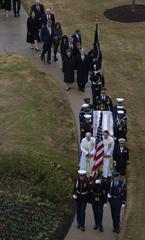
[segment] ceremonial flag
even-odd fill
[[[100,115],[99,124],[97,132],[96,143],[96,150],[94,158],[94,163],[92,171],[92,176],[95,176],[96,175],[96,171],[101,167],[102,167],[103,163],[104,147],[103,141],[102,130],[102,120],[103,116],[101,111]]]
[[[97,62],[101,56],[100,45],[99,40],[98,27],[98,23],[96,23],[96,27],[94,39],[94,56],[96,59]]]

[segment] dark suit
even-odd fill
[[[50,13],[49,15],[45,14],[43,16],[43,24],[46,25],[49,19],[50,21],[51,19],[52,25],[53,27],[55,23],[55,18],[54,14]]]
[[[80,34],[73,34],[72,37],[74,41],[74,43],[76,46],[79,41],[80,45],[82,43],[81,36]]]
[[[65,51],[68,51],[66,50],[70,49],[72,53],[72,56],[76,56],[77,54],[77,49],[75,44],[73,43],[74,44],[69,44],[69,43],[65,45],[65,49],[66,47]]]
[[[49,63],[51,60],[51,50],[54,34],[52,26],[50,29],[51,29],[51,33],[50,34],[49,30],[47,26],[44,26],[41,31],[41,39],[44,44],[43,45],[43,50],[41,56],[41,60],[43,60],[46,53],[46,52],[48,53],[47,56],[47,62]]]
[[[14,14],[15,16],[19,16],[19,13],[21,5],[21,0],[13,0],[13,8]]]
[[[88,81],[89,64],[89,59],[87,55],[84,55],[84,59],[81,58],[81,54],[79,54],[76,59],[77,76],[78,89],[79,88],[80,90],[84,90],[85,86],[85,85]]]
[[[31,11],[34,11],[36,16],[36,20],[37,18],[39,22],[39,28],[43,27],[42,26],[43,15],[45,14],[44,6],[41,4],[37,5],[35,4],[31,6]]]
[[[116,171],[120,173],[120,175],[125,176],[127,165],[129,162],[129,151],[127,147],[124,147],[122,151],[122,153],[119,145],[119,144],[115,146],[113,154],[113,159],[116,163],[116,167],[115,165]]]

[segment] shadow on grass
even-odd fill
[[[130,23],[141,22],[145,21],[145,5],[140,4],[135,6],[135,11],[132,11],[132,6],[130,5],[126,5],[115,7],[111,9],[107,9],[104,13],[105,17],[113,21],[116,21],[124,23]]]

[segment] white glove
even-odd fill
[[[73,199],[77,199],[77,197],[74,193],[73,198]]]
[[[125,204],[122,204],[122,208],[125,208]]]
[[[107,203],[105,203],[104,206],[105,209],[107,207]]]
[[[109,192],[107,196],[109,197],[107,198],[111,198],[111,196]]]

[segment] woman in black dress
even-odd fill
[[[63,63],[64,77],[64,81],[66,84],[66,91],[67,91],[71,88],[74,81],[74,77],[75,63],[74,57],[73,57],[70,49],[69,48],[66,52],[66,56],[64,58]]]
[[[35,12],[33,10],[30,14],[30,17],[28,17],[27,22],[27,42],[31,44],[31,49],[34,49],[34,47],[37,52],[39,50],[38,45],[38,41],[40,40],[39,35],[39,26],[38,21],[35,16]]]
[[[55,22],[54,29],[54,37],[53,41],[54,53],[54,61],[55,61],[59,60],[57,58],[57,53],[60,42],[60,41],[62,38],[63,33],[62,32],[61,25],[58,21],[56,24]]]
[[[11,11],[11,0],[4,0],[3,7],[5,9],[6,13],[6,17],[9,17],[9,11]]]

